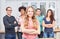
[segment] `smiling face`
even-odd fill
[[[10,8],[7,8],[6,13],[7,11],[7,15],[11,15],[12,11],[12,8],[8,7]]]
[[[39,16],[41,14],[41,10],[36,10],[36,14]]]
[[[24,15],[25,13],[24,9],[21,9],[20,13],[21,11],[21,15]]]
[[[32,21],[32,26],[35,28],[37,28],[37,24],[36,23],[37,21],[35,17],[35,12],[34,14],[35,9],[31,6],[29,6],[26,11],[27,13],[26,19],[25,20],[25,24],[23,25],[28,26],[30,20],[31,23]]]
[[[50,18],[51,14],[51,11],[48,11],[48,15]]]
[[[31,6],[29,9],[28,7],[27,14],[30,18],[31,17],[33,16],[34,12],[33,8]]]

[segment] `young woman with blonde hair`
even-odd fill
[[[21,27],[22,28],[23,36],[25,39],[37,39],[35,38],[39,35],[37,34],[40,34],[40,26],[39,28],[40,25],[35,16],[35,12],[33,7],[31,6],[29,6],[26,11],[26,16],[24,22],[22,22]]]

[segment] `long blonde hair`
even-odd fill
[[[29,6],[26,10],[26,14],[28,13],[28,9],[31,8],[33,9],[33,14],[32,19],[33,23],[33,27],[37,29],[37,21],[35,17],[35,9],[31,6]],[[28,25],[28,24],[29,18],[28,20],[29,16],[27,15],[26,16],[24,26],[27,27]]]

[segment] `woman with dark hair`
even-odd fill
[[[18,39],[22,39],[22,33],[21,28],[21,24],[25,17],[26,11],[26,7],[22,6],[18,8],[19,13],[22,14],[18,17],[17,21],[18,21],[17,33]]]
[[[54,37],[54,33],[53,28],[55,24],[54,14],[52,10],[50,9],[48,9],[46,16],[43,20],[43,26],[45,27],[44,32],[44,37],[46,38],[50,38]]]

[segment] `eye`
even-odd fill
[[[32,10],[31,12],[33,12]]]
[[[29,12],[31,12],[30,10]]]
[[[28,12],[30,12],[29,10]]]

